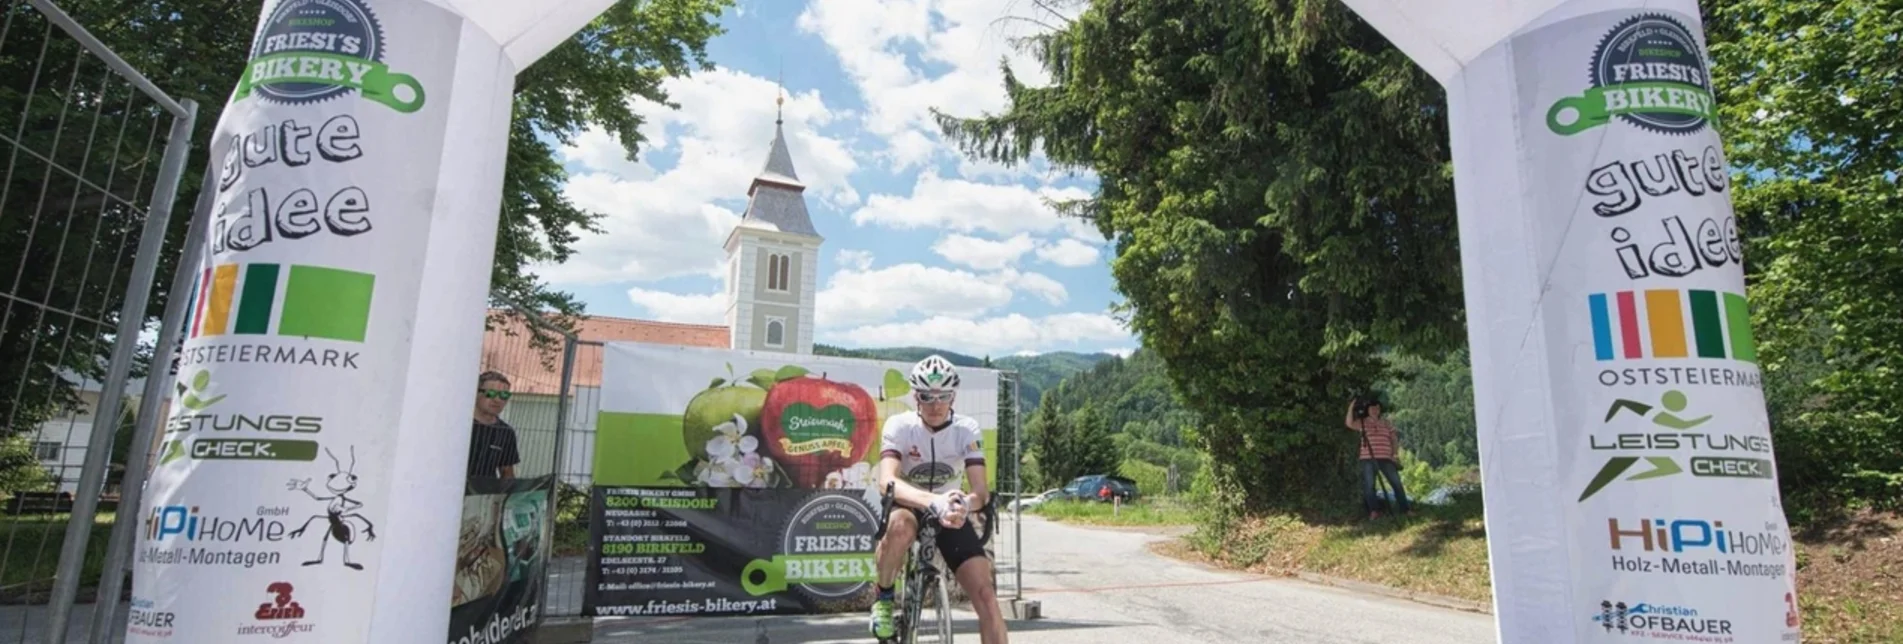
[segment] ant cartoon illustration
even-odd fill
[[[333,539],[343,546],[344,566],[361,571],[363,566],[349,560],[349,546],[356,541],[355,526],[347,520],[352,519],[363,522],[363,534],[366,541],[374,541],[376,537],[372,522],[355,511],[363,507],[363,503],[347,498],[346,494],[357,487],[357,477],[353,474],[355,464],[354,445],[350,451],[352,462],[347,470],[329,449],[325,447],[325,452],[337,466],[337,471],[329,475],[325,487],[335,496],[319,496],[308,488],[309,479],[291,480],[287,486],[291,489],[304,491],[315,500],[328,501],[326,514],[312,515],[305,524],[288,534],[292,539],[301,536],[313,521],[326,520],[328,524],[325,538],[320,544],[319,559],[302,563],[307,566],[323,563],[328,543]]]

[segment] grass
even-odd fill
[[[0,604],[41,601],[51,588],[59,559],[69,514],[0,516]],[[80,576],[82,589],[97,586],[115,515],[109,513],[101,513],[96,517]],[[82,601],[90,601],[92,594],[81,592]]]
[[[1368,521],[1305,519],[1287,515],[1249,518],[1218,535],[1213,526],[1202,525],[1181,543],[1164,547],[1167,554],[1264,574],[1281,575],[1311,572],[1482,603],[1491,603],[1484,525],[1478,497],[1465,497],[1450,506],[1419,506],[1413,515]]]
[[[1033,514],[1057,521],[1076,524],[1110,526],[1157,526],[1190,525],[1196,523],[1197,515],[1192,505],[1177,499],[1151,497],[1138,499],[1119,508],[1109,503],[1085,501],[1049,501],[1025,509],[1024,513]],[[1002,514],[1011,511],[1001,504],[998,511]]]
[[[1449,506],[1420,506],[1411,517],[1385,517],[1374,521],[1282,515],[1244,519],[1220,531],[1206,523],[1184,539],[1159,546],[1166,555],[1275,576],[1311,572],[1491,605],[1492,599],[1484,526],[1478,497],[1468,496]],[[1804,642],[1820,644],[1903,643],[1903,516],[1866,513],[1795,535]]]

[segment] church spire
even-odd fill
[[[819,237],[812,224],[803,198],[804,184],[797,175],[785,137],[783,116],[784,94],[782,89],[776,99],[775,131],[764,168],[752,181],[748,191],[750,199],[741,224],[770,228],[781,232]]]

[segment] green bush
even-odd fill
[[[1425,460],[1418,457],[1410,450],[1404,448],[1399,452],[1401,467],[1401,477],[1406,490],[1411,499],[1419,499],[1442,487],[1454,484],[1478,482],[1477,472],[1473,467],[1460,464],[1452,464],[1436,468]]]
[[[1168,473],[1167,469],[1150,463],[1139,461],[1126,460],[1120,466],[1119,473],[1135,482],[1140,494],[1145,495],[1160,495],[1169,493],[1167,487]]]
[[[53,481],[42,464],[34,454],[32,444],[25,435],[17,435],[0,439],[0,495],[8,496],[17,492],[42,491],[53,489]]]

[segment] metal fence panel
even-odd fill
[[[1019,599],[1023,597],[1023,558],[1021,522],[1022,514],[1015,501],[1024,497],[1021,471],[1023,459],[1023,434],[1020,381],[1021,376],[1017,371],[1000,373],[999,432],[999,455],[1009,463],[1000,464],[999,488],[1008,493],[1008,506],[1000,506],[999,516],[1003,521],[996,533],[995,560],[995,583],[1000,598]]]
[[[555,617],[577,615],[581,612],[581,591],[588,544],[587,507],[592,455],[594,418],[598,409],[600,344],[580,342],[565,330],[558,319],[526,308],[513,306],[491,311],[481,358],[482,371],[498,371],[510,380],[513,394],[501,418],[515,429],[522,461],[515,470],[518,477],[556,475],[556,492],[552,546],[543,615]],[[596,376],[587,376],[591,364]]]
[[[47,0],[8,1],[0,18],[0,230],[0,424],[0,612],[0,644],[70,640],[67,634],[82,635],[93,595],[80,589],[98,585],[123,485],[137,485],[143,473],[125,470],[133,417],[124,399],[143,386],[139,339],[146,329],[154,279],[195,116],[195,105],[171,99]]]

